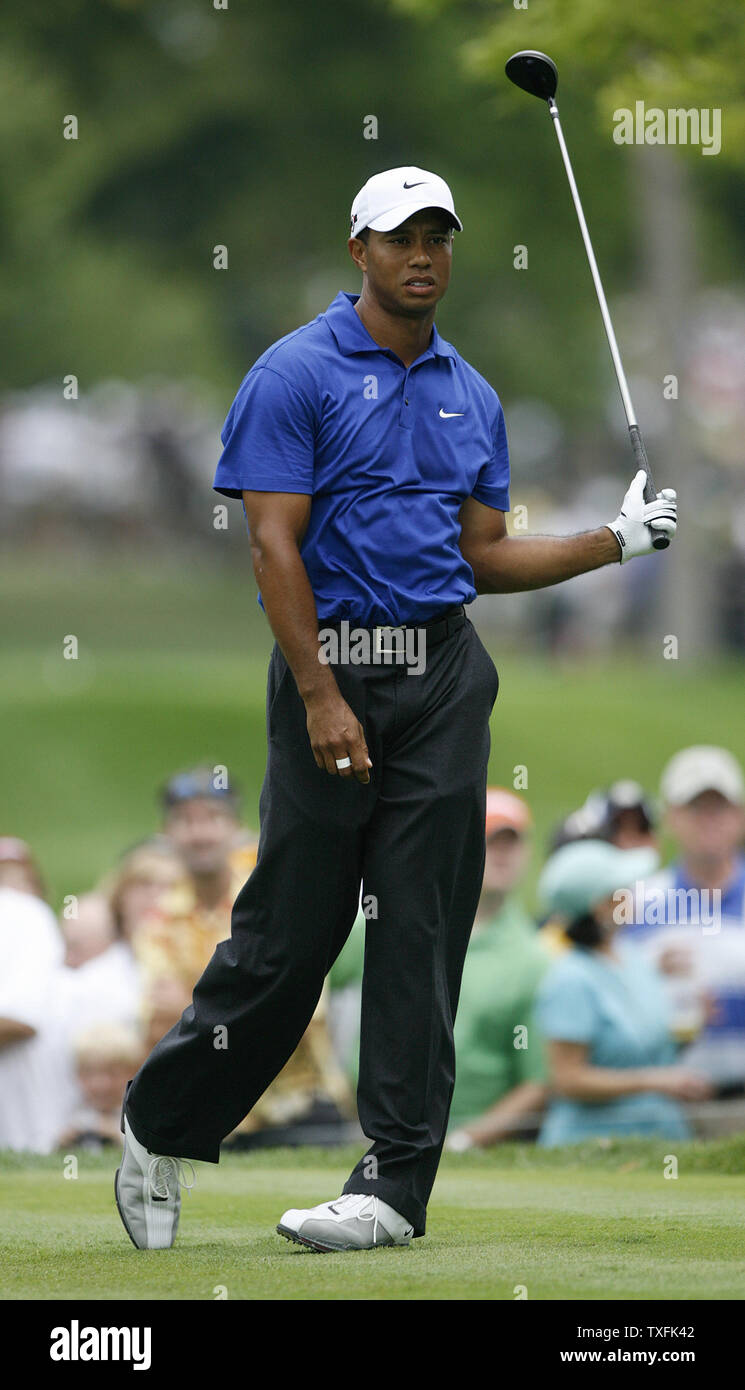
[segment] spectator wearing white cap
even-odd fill
[[[739,761],[727,750],[718,746],[699,745],[680,750],[665,767],[660,784],[667,829],[680,848],[677,859],[647,882],[642,909],[624,933],[643,948],[665,976],[668,993],[673,1005],[673,1029],[684,1050],[681,1057],[728,1091],[745,1085],[745,857],[742,848],[745,831],[745,780]]]

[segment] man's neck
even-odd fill
[[[481,895],[475,919],[475,924],[483,925],[488,923],[500,913],[505,903],[507,894],[500,890],[484,890]]]
[[[736,858],[733,854],[720,859],[714,860],[693,855],[689,855],[683,860],[682,867],[685,876],[698,888],[711,890],[724,888],[734,876],[737,867]]]
[[[192,876],[194,891],[197,904],[204,909],[211,910],[218,906],[226,896],[230,885],[231,875],[229,866],[225,865],[211,873],[200,874]]]
[[[390,348],[401,360],[407,368],[426,351],[430,344],[435,314],[434,308],[422,317],[409,317],[391,314],[367,294],[364,285],[362,292],[354,307],[356,312],[370,335],[379,346]]]

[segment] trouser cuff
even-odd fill
[[[361,1194],[376,1196],[386,1203],[413,1225],[415,1237],[424,1236],[426,1226],[426,1207],[397,1183],[385,1178],[368,1179],[353,1173],[343,1188],[343,1193]]]
[[[138,1119],[130,1104],[125,1102],[124,1112],[136,1139],[154,1154],[214,1163],[218,1164],[220,1156],[220,1142],[211,1143],[202,1137],[183,1135],[177,1139],[164,1137],[151,1130]]]

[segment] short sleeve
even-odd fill
[[[550,969],[539,987],[535,1010],[535,1019],[544,1038],[550,1040],[580,1043],[588,1043],[593,1039],[596,1028],[596,1012],[591,984],[577,972],[566,970],[562,961],[555,967]]]
[[[494,449],[492,456],[479,472],[476,484],[472,491],[472,496],[478,501],[490,507],[508,512],[510,508],[509,488],[510,474],[509,455],[505,422],[501,404],[497,399],[497,414],[493,431]]]
[[[243,490],[290,492],[312,495],[314,488],[314,447],[316,423],[313,410],[305,395],[277,372],[267,367],[257,367],[250,372],[242,384],[225,422],[221,435],[224,448],[218,464],[213,489],[227,496],[240,498]]]

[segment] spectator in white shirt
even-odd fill
[[[63,944],[52,910],[36,896],[14,888],[0,887],[0,1148],[41,1153],[51,1152],[74,1095],[70,1060],[60,1036],[54,1008],[55,981],[63,958]]]

